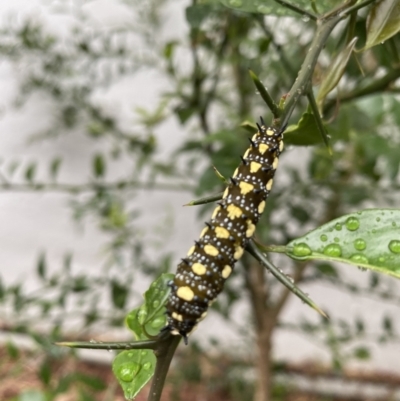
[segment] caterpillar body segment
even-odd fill
[[[213,213],[210,221],[206,223],[198,241],[190,248],[186,256],[178,266],[175,277],[170,283],[171,290],[166,307],[168,316],[167,323],[163,330],[167,330],[176,335],[181,335],[187,344],[187,337],[206,316],[208,308],[222,290],[225,281],[230,275],[236,262],[240,259],[249,240],[253,236],[256,226],[265,207],[265,202],[271,190],[279,156],[283,149],[283,133],[274,128],[265,126],[263,119],[260,126],[257,123],[258,131],[250,140],[250,146],[241,158],[242,162],[231,178],[230,183]]]

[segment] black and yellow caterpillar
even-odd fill
[[[163,331],[169,330],[173,335],[181,335],[187,344],[187,337],[201,320],[206,316],[208,308],[222,290],[225,280],[229,277],[236,262],[240,259],[249,240],[253,236],[256,226],[265,207],[265,202],[272,187],[274,175],[278,165],[278,158],[283,149],[283,132],[271,127],[266,127],[261,118],[261,126],[257,123],[258,131],[250,140],[250,146],[241,158],[242,162],[233,175],[230,183],[213,213],[211,219],[201,233],[200,238],[189,250],[186,256],[178,266],[175,278],[169,283],[171,290],[166,307],[168,319]]]

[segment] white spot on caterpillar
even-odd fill
[[[181,322],[183,321],[183,316],[175,312],[173,312],[171,316],[172,316],[172,318]]]
[[[204,227],[206,228],[203,228],[202,232],[201,230],[200,238],[204,237],[204,236],[207,232],[208,231],[208,227]]]
[[[217,215],[221,208],[219,205],[214,211],[211,218],[214,219],[215,219]]]
[[[191,256],[193,254],[195,250],[195,246],[192,246],[189,250],[187,254],[187,256]]]
[[[276,157],[273,162],[272,167],[275,169],[277,169],[279,161],[278,157]]]
[[[219,253],[218,249],[211,245],[208,244],[204,246],[204,249],[205,253],[211,256],[217,256]]]
[[[229,238],[230,234],[228,230],[223,227],[216,227],[215,230],[216,236],[219,238]]]
[[[242,211],[240,208],[232,204],[230,204],[227,208],[228,214],[228,218],[232,220],[236,218],[241,216],[243,212]]]
[[[282,152],[284,148],[284,143],[282,140],[279,145],[279,149],[281,153]]]
[[[271,190],[273,183],[273,179],[270,179],[267,183],[266,185],[266,189],[269,191]]]
[[[263,201],[259,204],[258,209],[258,213],[261,214],[262,214],[265,208],[266,203],[267,202]]]
[[[261,164],[256,162],[251,162],[250,165],[250,171],[251,173],[255,173],[261,168]]]
[[[178,289],[176,293],[178,297],[184,300],[189,302],[192,301],[194,297],[194,293],[190,287],[189,287],[186,286],[178,288]]]
[[[249,218],[246,223],[248,227],[246,231],[246,237],[249,238],[253,235],[256,227],[252,222]]]
[[[199,263],[194,263],[191,268],[194,273],[198,275],[203,275],[205,274],[207,269],[206,268],[205,266]]]
[[[247,183],[243,181],[239,183],[239,186],[241,190],[241,194],[244,195],[245,195],[250,192],[254,189],[254,186],[251,184]]]
[[[260,153],[263,154],[269,149],[269,146],[267,144],[261,143],[258,148]]]
[[[268,136],[273,136],[275,133],[275,131],[271,129],[267,129],[267,131],[266,132]]]
[[[176,329],[172,330],[169,332],[173,335],[180,335],[179,331]]]
[[[222,277],[225,279],[227,279],[230,275],[232,271],[232,270],[231,266],[227,265],[225,265],[221,273]]]
[[[234,255],[234,259],[238,260],[242,257],[244,250],[241,246],[236,246]]]

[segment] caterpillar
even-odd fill
[[[225,281],[231,274],[235,263],[240,259],[249,240],[253,236],[256,226],[265,207],[265,202],[272,188],[273,178],[278,165],[278,158],[283,149],[283,132],[271,127],[266,127],[264,121],[260,117],[261,125],[257,124],[258,130],[250,140],[250,146],[242,157],[240,166],[236,169],[222,198],[212,215],[210,221],[206,222],[199,239],[189,250],[186,257],[181,260],[174,279],[169,282],[171,290],[166,306],[167,310],[167,323],[162,331],[169,331],[174,335],[181,335],[187,345],[189,335],[195,328],[199,322],[205,318],[208,308],[222,290]]]

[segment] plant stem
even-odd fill
[[[147,401],[158,401],[160,400],[165,381],[169,368],[171,362],[177,347],[182,338],[181,336],[172,335],[168,333],[165,339],[160,338],[155,354],[157,358],[157,362],[155,371],[149,395]]]

